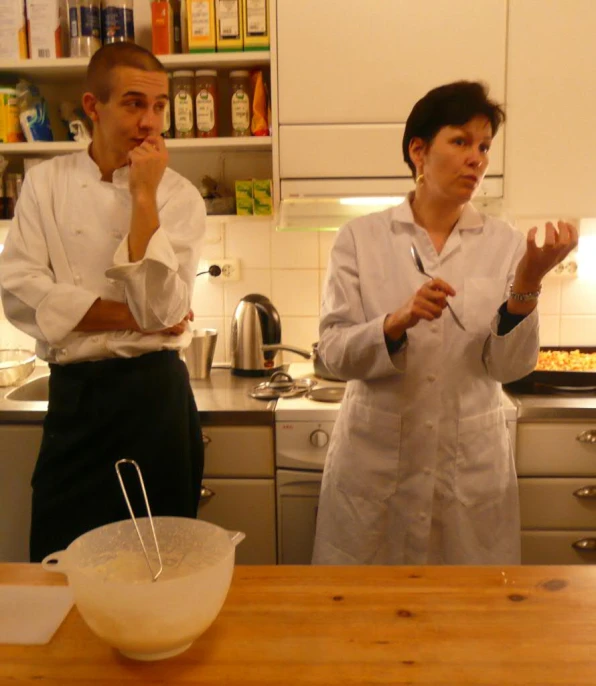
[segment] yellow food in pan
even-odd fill
[[[596,372],[596,353],[584,353],[578,350],[566,351],[540,351],[536,370],[542,371],[573,371]]]

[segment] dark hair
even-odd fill
[[[103,104],[109,100],[111,92],[111,71],[117,67],[129,67],[145,71],[166,73],[165,67],[152,53],[139,45],[128,42],[120,42],[106,45],[99,49],[91,58],[87,69],[85,81],[85,90],[94,94]]]
[[[506,117],[502,107],[488,98],[488,88],[481,82],[457,81],[431,90],[415,104],[407,120],[402,143],[403,157],[415,178],[416,170],[409,153],[409,146],[412,138],[420,138],[428,144],[432,141],[441,128],[448,126],[462,126],[476,116],[484,116],[490,121],[493,138]]]

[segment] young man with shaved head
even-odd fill
[[[17,327],[36,339],[37,355],[50,364],[50,393],[41,449],[32,479],[33,499],[30,551],[32,561],[40,561],[46,554],[62,548],[88,530],[129,516],[115,470],[115,462],[121,458],[135,459],[141,468],[153,514],[196,517],[203,469],[202,436],[188,374],[179,353],[190,341],[191,298],[201,239],[205,229],[205,206],[199,193],[185,178],[167,168],[168,156],[162,136],[164,110],[168,100],[168,75],[153,54],[134,44],[120,43],[103,47],[90,59],[82,104],[93,125],[92,143],[86,151],[51,159],[28,171],[0,264],[0,284],[6,317]],[[138,484],[132,478],[125,480],[135,513],[146,514]]]

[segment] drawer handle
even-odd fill
[[[573,548],[579,551],[586,552],[596,552],[596,538],[585,538],[574,542],[571,544]]]
[[[596,499],[596,486],[585,486],[581,488],[574,491],[573,495],[581,499]]]
[[[201,492],[200,497],[201,501],[205,500],[206,501],[214,497],[216,494],[214,491],[205,486],[201,486]]]
[[[596,444],[596,429],[589,429],[591,430],[586,430],[580,433],[575,439],[581,443],[585,443]]]
[[[204,434],[202,434],[202,439],[204,447],[207,447],[212,441],[212,440],[208,435]]]

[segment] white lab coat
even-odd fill
[[[525,250],[524,236],[505,222],[484,216],[468,203],[439,256],[425,230],[415,224],[408,200],[400,206],[351,221],[340,230],[332,250],[323,297],[319,352],[328,368],[349,382],[330,442],[321,489],[313,564],[514,564],[520,561],[520,530],[517,482],[512,450],[501,403],[501,384],[520,378],[535,369],[539,347],[537,310],[503,336],[497,336],[498,308],[504,302],[517,265]],[[468,331],[460,331],[447,310],[434,322],[421,321],[407,332],[407,343],[396,353],[389,355],[382,330],[385,316],[404,304],[427,279],[417,271],[409,251],[414,241],[427,272],[450,283],[457,292],[449,301]]]

